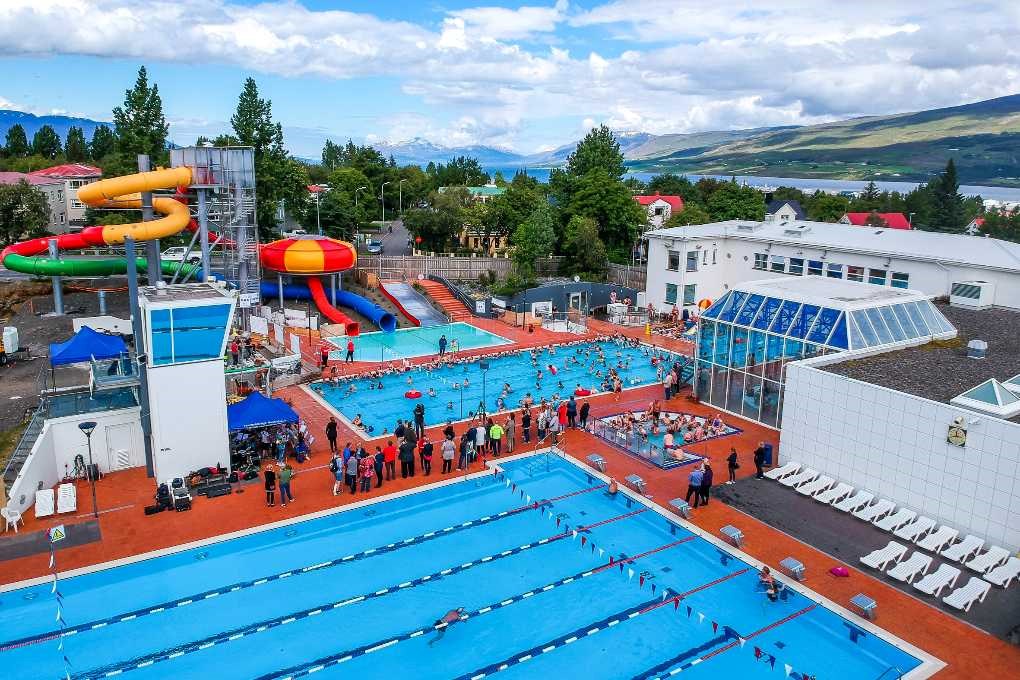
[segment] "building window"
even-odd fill
[[[677,304],[678,286],[675,284],[666,283],[665,302],[668,304]]]
[[[664,208],[660,206],[654,208],[654,215],[657,216],[663,216],[664,212]]]
[[[685,284],[683,292],[683,305],[694,305],[696,302],[696,284]]]
[[[843,278],[843,265],[836,263],[827,263],[827,276],[830,278]]]
[[[904,289],[908,288],[909,274],[900,272],[892,272],[891,277],[891,286]]]
[[[698,270],[698,253],[695,251],[687,252],[686,269],[687,272],[694,272]]]
[[[702,262],[703,266],[708,264],[708,251],[704,249],[703,253]]]
[[[847,279],[851,281],[863,282],[864,278],[864,268],[859,266],[848,266],[847,271]]]
[[[753,268],[759,270],[766,270],[767,268],[768,257],[767,253],[754,253],[754,263]]]
[[[717,250],[713,249],[712,254],[712,263],[713,265],[717,263]]]
[[[771,258],[771,263],[770,267],[771,271],[780,273],[785,272],[785,257],[778,255],[772,255]]]
[[[886,285],[887,270],[879,269],[869,269],[869,275],[868,282],[877,285]]]
[[[813,261],[809,260],[808,265],[807,274],[810,276],[821,276],[823,272],[823,263],[820,261]]]
[[[790,258],[789,270],[788,271],[790,274],[799,276],[803,274],[804,262],[803,258]]]
[[[672,250],[668,250],[667,253],[668,259],[667,266],[667,270],[674,271],[679,271],[680,254],[679,251]]]

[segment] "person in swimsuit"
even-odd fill
[[[430,647],[437,642],[444,636],[447,629],[455,623],[459,622],[464,615],[465,610],[462,606],[449,611],[440,618],[435,621],[434,626],[437,630],[437,634],[429,643]]]

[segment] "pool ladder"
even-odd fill
[[[895,666],[891,666],[884,671],[874,680],[885,680],[888,678],[902,679],[903,675],[903,671],[899,668]],[[896,675],[889,675],[890,671],[894,672]]]
[[[550,457],[563,455],[557,446],[554,444],[548,447],[545,453],[529,462],[525,469],[529,477],[533,477],[536,472],[548,472],[550,469]],[[540,440],[536,440],[534,444],[534,452],[537,452],[546,441],[550,439],[555,439],[555,433],[549,432],[545,437]]]

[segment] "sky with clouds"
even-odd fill
[[[225,130],[244,77],[254,75],[286,129],[288,145],[298,154],[315,156],[324,138],[401,141],[417,137],[445,146],[480,144],[530,153],[573,141],[591,125],[603,122],[620,131],[666,133],[812,123],[860,115],[919,110],[1020,93],[1020,1],[773,0],[767,3],[735,0],[559,0],[526,4],[485,0],[429,0],[410,2],[365,0],[0,0],[0,108],[66,113],[107,120],[143,62],[160,88],[173,139],[179,143]]]

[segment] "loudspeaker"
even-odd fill
[[[231,494],[233,488],[228,484],[215,484],[207,487],[205,494],[208,499]]]
[[[158,505],[147,506],[143,509],[146,516],[156,514],[164,511],[167,508],[161,504],[156,504]]]
[[[86,476],[89,481],[97,481],[101,479],[102,475],[97,464],[94,463],[86,466]]]
[[[174,507],[177,512],[187,511],[191,509],[191,498],[177,498],[174,503]]]

